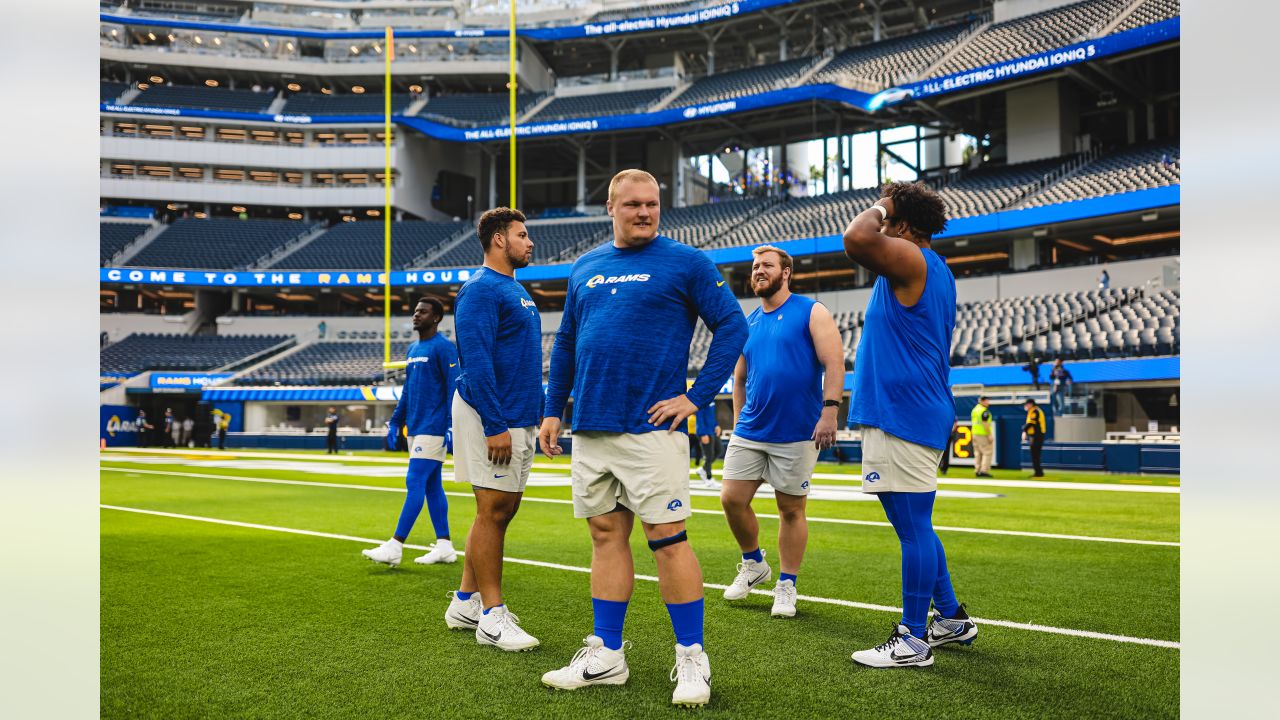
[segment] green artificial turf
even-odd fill
[[[626,686],[556,692],[540,686],[539,675],[566,663],[591,629],[589,575],[571,570],[508,563],[504,569],[506,602],[543,645],[530,653],[504,653],[444,627],[445,594],[457,586],[462,564],[425,567],[410,562],[421,550],[407,550],[400,569],[376,565],[359,556],[363,543],[104,509],[102,513],[101,706],[103,717],[538,718],[672,717],[680,713],[669,705],[674,638],[655,583],[639,581],[627,620],[631,677]],[[884,641],[897,614],[802,600],[794,620],[770,619],[768,597],[754,596],[732,605],[708,588],[705,632],[715,680],[707,717],[1101,717],[1171,717],[1178,714],[1178,649],[985,625],[972,647],[940,649],[932,669],[874,670],[852,664],[849,653]],[[1177,642],[1179,548],[941,531],[957,593],[975,617]],[[110,505],[381,540],[390,535],[404,495],[369,489],[253,483],[229,479],[244,476],[398,489],[403,479],[265,469],[132,463],[104,457],[100,497]],[[963,487],[1000,494],[986,499],[939,498],[936,525],[1178,541],[1178,494]],[[813,522],[798,591],[803,595],[890,606],[900,605],[898,543],[888,527]],[[591,560],[586,528],[565,503],[568,487],[532,488],[508,534],[507,557],[585,568]],[[721,515],[699,513],[689,520],[690,539],[709,583],[730,583],[739,554]],[[875,502],[812,501],[809,516],[884,522]],[[447,482],[455,543],[460,545],[475,510],[465,486]],[[638,532],[633,540],[637,573],[655,575],[654,563]],[[762,545],[776,558],[776,520],[761,519]],[[424,511],[410,544],[430,543],[430,523]],[[718,510],[716,497],[694,497],[695,509]],[[219,475],[227,479],[144,473],[136,470]],[[760,498],[757,510],[772,512],[770,499]]]

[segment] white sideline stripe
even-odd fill
[[[100,504],[101,509],[112,510],[240,527],[380,545],[381,541],[367,538],[252,523],[119,506]],[[974,621],[989,625],[1038,632],[1176,649],[1180,649],[1180,643],[1172,641],[1135,637],[1090,631],[974,617]],[[796,597],[810,602],[884,612],[900,613],[902,608],[839,599],[802,595]],[[590,568],[503,556],[503,562],[590,574]],[[659,577],[636,574],[635,579],[658,583]],[[729,586],[704,582],[704,588],[723,590]],[[772,591],[753,589],[750,594],[772,597]],[[404,544],[405,549],[428,550],[424,545]]]
[[[1169,494],[1180,494],[1180,486],[1164,486],[1112,483],[1080,483],[1053,481],[977,479],[954,479],[945,477],[937,479],[940,485],[1037,489],[1100,491]],[[223,452],[198,449],[128,448],[109,448],[104,455],[115,453],[151,454],[187,456],[194,454],[214,458],[235,458],[282,459],[324,462],[346,462],[407,465],[407,458],[384,458],[350,455],[322,456],[297,453],[241,452]],[[854,474],[827,473],[814,473],[811,478],[820,480],[860,481],[860,476]],[[562,464],[534,463],[533,469],[559,471],[568,474],[568,467]],[[722,476],[722,471],[716,469],[712,474]],[[452,466],[452,461],[445,461],[444,466]],[[691,477],[697,469],[690,469]]]
[[[101,469],[115,472],[213,479],[260,483],[405,493],[404,488],[351,484],[212,474],[177,472],[143,469],[106,467]],[[935,526],[935,530],[942,531],[1066,540],[1175,547],[1180,548],[1180,542],[1075,535],[992,529],[943,526]],[[892,528],[891,524],[883,521],[871,521],[837,518],[807,517],[810,522]],[[521,501],[572,505],[571,500],[526,496]],[[692,508],[692,513],[722,516],[722,511]],[[447,496],[472,498],[473,494],[462,492],[445,492]],[[757,513],[757,517],[776,520],[780,519],[777,514]]]

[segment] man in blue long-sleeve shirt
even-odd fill
[[[501,582],[505,533],[518,508],[532,466],[542,401],[541,321],[535,303],[514,277],[515,270],[529,265],[533,247],[521,211],[498,207],[482,214],[476,230],[484,251],[484,265],[458,292],[455,307],[455,325],[461,368],[452,407],[455,479],[472,484],[478,510],[468,536],[461,583],[444,615],[448,628],[474,630],[477,642],[509,651],[530,650],[540,642],[523,630],[504,604]]]
[[[442,467],[446,451],[445,436],[451,425],[450,407],[458,373],[458,354],[452,342],[437,333],[438,325],[444,314],[444,305],[436,298],[423,298],[417,304],[411,321],[420,338],[408,347],[404,383],[399,401],[388,424],[387,447],[394,450],[403,428],[409,437],[410,458],[406,481],[406,497],[393,537],[377,548],[365,549],[361,553],[373,561],[398,566],[402,557],[403,546],[425,502],[437,539],[427,554],[414,560],[420,564],[453,563],[458,555],[452,545],[448,521],[448,505],[442,482]]]
[[[635,581],[629,538],[637,515],[656,559],[660,586],[677,638],[673,704],[704,705],[710,698],[710,669],[703,642],[703,593],[701,568],[686,539],[685,519],[690,515],[686,419],[709,403],[730,374],[748,336],[742,310],[717,268],[703,252],[657,234],[660,212],[658,183],[651,174],[638,170],[624,170],[610,182],[607,209],[613,220],[614,240],[579,257],[571,270],[564,312],[552,353],[545,414],[539,437],[544,453],[558,456],[561,419],[571,388],[574,395],[572,489],[575,516],[588,519],[593,545],[591,578],[594,628],[583,649],[566,667],[544,674],[544,685],[566,689],[596,684],[623,684],[629,676],[622,645],[622,628]],[[686,390],[689,345],[699,316],[714,334],[707,359],[694,384]]]

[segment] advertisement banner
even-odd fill
[[[177,390],[189,392],[199,392],[205,387],[232,377],[235,373],[202,373],[180,372],[153,372],[150,377],[150,387],[154,390]]]
[[[135,374],[123,373],[100,372],[100,392],[116,386],[135,376]]]
[[[123,405],[101,405],[100,410],[100,439],[107,447],[126,446],[136,446],[138,442],[137,409],[131,406]]]

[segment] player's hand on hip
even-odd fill
[[[824,411],[820,416],[819,420],[815,427],[812,438],[815,442],[817,449],[821,450],[832,446],[835,444],[837,425],[834,412],[828,412]]]
[[[512,455],[512,441],[510,432],[508,430],[496,435],[486,437],[487,449],[487,455],[490,462],[496,465],[506,465],[510,462]]]
[[[698,408],[682,393],[681,395],[656,403],[647,410],[650,414],[649,423],[656,426],[665,425],[667,421],[672,420],[668,431],[674,431],[696,413]]]
[[[539,432],[539,442],[542,452],[549,457],[554,457],[562,454],[563,450],[559,444],[558,439],[561,429],[561,419],[558,417],[545,417],[542,423]]]

